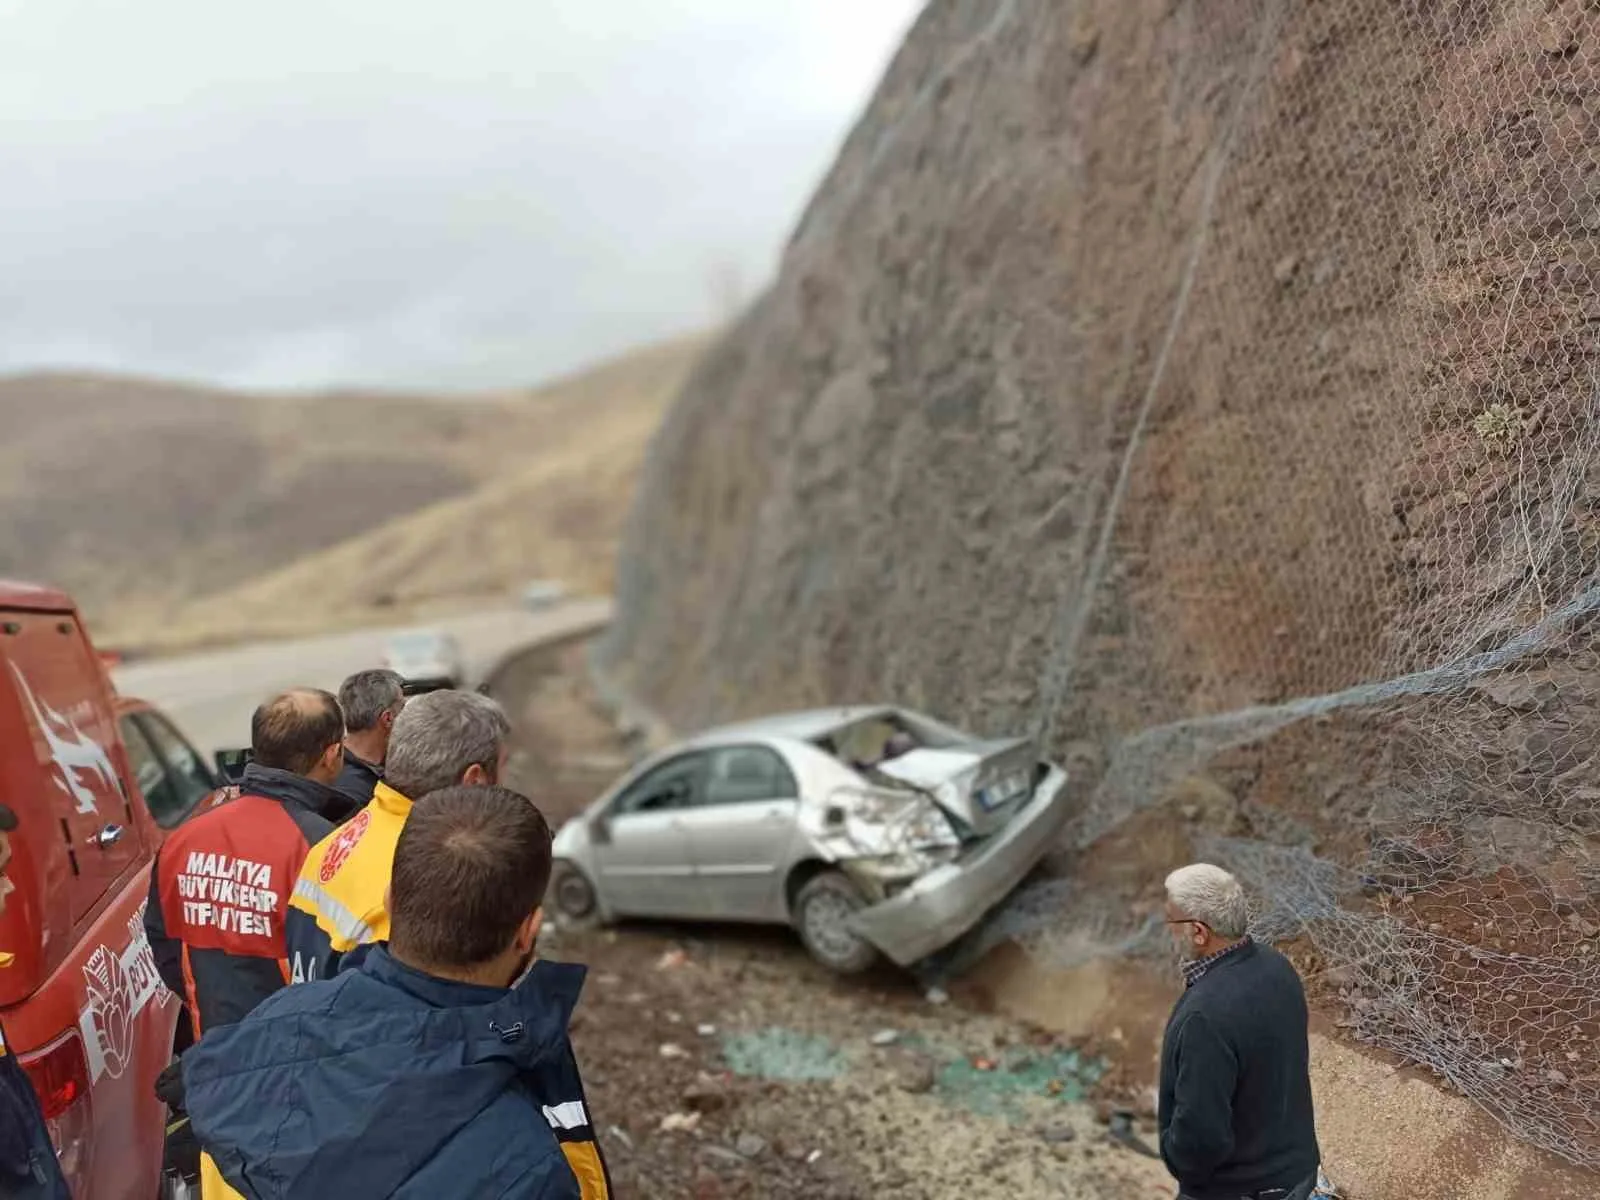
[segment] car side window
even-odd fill
[[[615,815],[665,811],[686,807],[693,804],[705,756],[701,754],[691,754],[674,759],[652,770],[626,788],[618,798],[613,808]]]
[[[799,798],[799,790],[793,773],[780,755],[768,747],[752,746],[722,748],[711,755],[701,802],[704,806]]]
[[[137,715],[136,720],[164,765],[166,778],[170,785],[172,807],[165,815],[157,812],[152,803],[152,814],[163,827],[170,827],[182,821],[215,787],[215,780],[196,752],[182,736],[165,718],[148,712]]]
[[[119,721],[120,733],[128,754],[135,782],[153,819],[163,828],[169,828],[181,821],[183,814],[174,786],[168,778],[166,768],[135,721],[126,715]]]

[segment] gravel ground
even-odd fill
[[[590,974],[574,1035],[595,1115],[620,1194],[657,1197],[804,1197],[815,1200],[875,1197],[1056,1197],[1110,1200],[1171,1196],[1171,1185],[1161,1165],[1111,1141],[1081,1089],[1074,1048],[1009,1020],[930,1003],[907,982],[888,974],[862,982],[836,980],[814,966],[785,935],[716,929],[686,939],[681,930],[628,927],[614,932],[554,933],[544,953],[589,964]]]
[[[889,970],[843,981],[813,964],[786,930],[633,925],[604,931],[551,930],[540,946],[547,957],[585,963],[591,969],[573,1031],[591,1102],[619,1194],[663,1200],[747,1197],[840,1200],[863,1198],[1138,1200],[1172,1196],[1172,1186],[1161,1164],[1109,1139],[1092,1094],[1098,1060],[1078,1055],[1079,1047],[1016,1020],[928,1000],[909,976]],[[517,718],[519,743],[508,781],[530,794],[556,826],[594,796],[627,760],[615,731],[591,704],[582,669],[581,645],[514,664],[493,687]]]

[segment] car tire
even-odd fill
[[[601,911],[597,892],[586,874],[570,861],[557,859],[553,866],[550,884],[547,890],[548,902],[560,925],[567,928],[579,929],[592,928],[601,922]]]
[[[805,948],[821,964],[838,974],[853,975],[866,971],[880,960],[880,952],[868,942],[849,930],[845,924],[851,915],[867,906],[861,892],[847,876],[837,871],[826,871],[809,880],[798,890],[793,909],[793,924]]]

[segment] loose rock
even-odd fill
[[[914,1094],[924,1094],[933,1090],[937,1082],[937,1076],[934,1066],[926,1060],[917,1060],[902,1068],[898,1076],[898,1083],[902,1090]]]

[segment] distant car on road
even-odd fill
[[[800,712],[712,730],[654,756],[632,770],[556,835],[551,904],[560,917],[572,922],[633,916],[790,924],[814,958],[842,974],[864,971],[883,955],[904,967],[956,941],[1012,890],[1056,843],[1067,816],[1066,776],[1025,738],[983,740],[906,709],[885,706]]]
[[[387,641],[382,665],[402,676],[409,693],[459,687],[465,676],[463,656],[455,637],[441,631],[422,630],[395,634]]]
[[[523,590],[520,598],[523,608],[532,611],[539,611],[553,606],[567,598],[567,588],[559,581],[542,580],[530,583]]]

